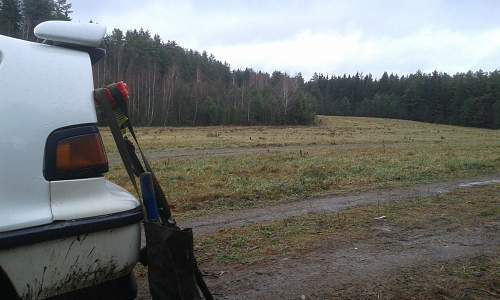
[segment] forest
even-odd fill
[[[148,31],[138,30],[123,32],[115,28],[105,41],[106,57],[94,67],[96,85],[100,86],[118,80],[123,80],[128,83],[134,96],[130,104],[130,113],[136,124],[148,126],[183,125],[248,124],[307,124],[312,122],[314,117],[312,96],[305,91],[305,83],[301,75],[292,76],[276,71],[271,74],[250,69],[240,70],[231,70],[229,64],[219,61],[212,55],[182,48],[173,41],[164,42],[158,35],[152,37]]]
[[[312,94],[315,100],[317,112],[327,115],[364,116],[392,118],[490,128],[500,128],[500,71],[486,72],[480,70],[476,72],[459,73],[452,75],[435,71],[429,74],[418,71],[413,74],[402,76],[384,73],[380,79],[375,79],[370,75],[355,74],[355,75],[332,76],[317,74],[306,84],[306,90]]]
[[[106,57],[94,66],[94,80],[97,87],[116,81],[122,80],[128,83],[133,97],[130,104],[130,114],[135,124],[145,126],[189,126],[231,124],[312,124],[315,114],[332,115],[384,117],[489,128],[500,128],[500,72],[471,71],[452,75],[435,71],[429,74],[421,72],[402,76],[385,73],[378,79],[370,74],[340,75],[315,74],[309,81],[305,81],[300,73],[292,75],[278,71],[269,73],[251,69],[233,70],[227,62],[222,62],[209,53],[184,48],[173,41],[166,41],[144,29],[124,31],[115,28],[106,38],[103,46],[107,52]],[[35,26],[46,20],[71,20],[71,4],[64,0],[0,0],[0,34],[36,41],[32,33]]]

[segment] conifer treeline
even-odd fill
[[[266,73],[254,71],[250,69],[231,71],[230,66],[219,61],[212,55],[182,48],[173,41],[163,42],[158,35],[152,37],[148,31],[140,30],[122,31],[115,29],[105,42],[107,54],[103,60],[94,66],[94,77],[96,86],[102,86],[113,81],[122,80],[128,83],[133,95],[130,105],[130,114],[136,124],[148,126],[173,125],[253,124],[307,124],[313,121],[313,99],[305,91],[304,81],[300,74],[292,77],[280,72]]]
[[[339,115],[385,117],[470,126],[492,128],[500,128],[500,70],[488,73],[483,71],[460,73],[451,76],[445,73],[434,72],[430,74],[419,72],[405,76],[384,73],[382,77],[376,80],[370,75],[357,74],[353,76],[327,76],[315,74],[307,84],[307,89],[314,97],[317,103],[316,111],[324,114]]]
[[[67,0],[0,0],[0,34],[24,39],[34,41],[35,39],[33,32],[34,27],[40,23],[47,20],[71,20],[70,15],[72,13],[71,8],[71,3],[67,3]]]
[[[488,73],[481,71],[451,75],[435,72],[428,74],[420,72],[405,76],[384,73],[380,80],[364,74],[334,76],[314,75],[310,81],[305,83],[301,75],[291,76],[277,71],[270,74],[249,69],[232,71],[229,65],[218,60],[212,55],[182,48],[173,41],[163,42],[158,35],[152,36],[149,32],[142,30],[122,31],[115,29],[104,41],[108,55],[94,67],[94,78],[96,86],[102,86],[108,83],[123,80],[129,84],[133,96],[130,105],[130,112],[136,124],[145,126],[176,125],[251,124],[307,124],[312,122],[314,114],[368,116],[385,117],[493,128],[500,128],[500,70]],[[64,0],[0,0],[0,34],[34,41],[33,29],[38,23],[48,20],[70,20],[71,4]]]

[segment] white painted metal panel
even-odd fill
[[[96,216],[131,210],[139,206],[139,202],[127,191],[119,186],[102,178],[85,179],[58,181],[51,182],[51,197],[53,220],[70,220]]]
[[[43,174],[44,148],[47,137],[55,129],[71,125],[97,122],[93,98],[93,80],[90,59],[87,53],[53,46],[34,43],[6,37],[0,35],[0,50],[2,58],[0,65],[0,204],[0,231],[4,231],[44,224],[52,222],[52,213],[50,207],[49,182],[44,179]]]
[[[42,299],[109,280],[128,274],[132,269],[138,259],[140,243],[140,227],[138,223],[124,227],[95,233],[51,241],[0,251],[0,264],[9,277],[16,290],[22,299],[32,300]]]

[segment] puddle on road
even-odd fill
[[[500,184],[500,180],[488,180],[486,181],[481,181],[465,183],[459,184],[459,187],[466,187],[464,188],[470,187],[474,187],[490,185],[495,184]]]

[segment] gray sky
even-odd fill
[[[384,71],[402,74],[411,73],[419,69],[426,72],[437,70],[451,73],[481,69],[488,71],[500,68],[500,0],[473,0],[355,1],[285,1],[281,0],[255,1],[195,1],[127,0],[113,1],[91,0],[69,0],[73,5],[73,21],[86,22],[91,19],[107,26],[109,31],[116,27],[123,30],[143,28],[158,34],[165,40],[175,40],[180,46],[214,54],[219,60],[226,61],[234,68],[248,67],[269,72],[279,70],[294,74],[301,71],[307,80],[315,72],[330,74],[354,73],[358,72],[371,73],[378,77]]]

